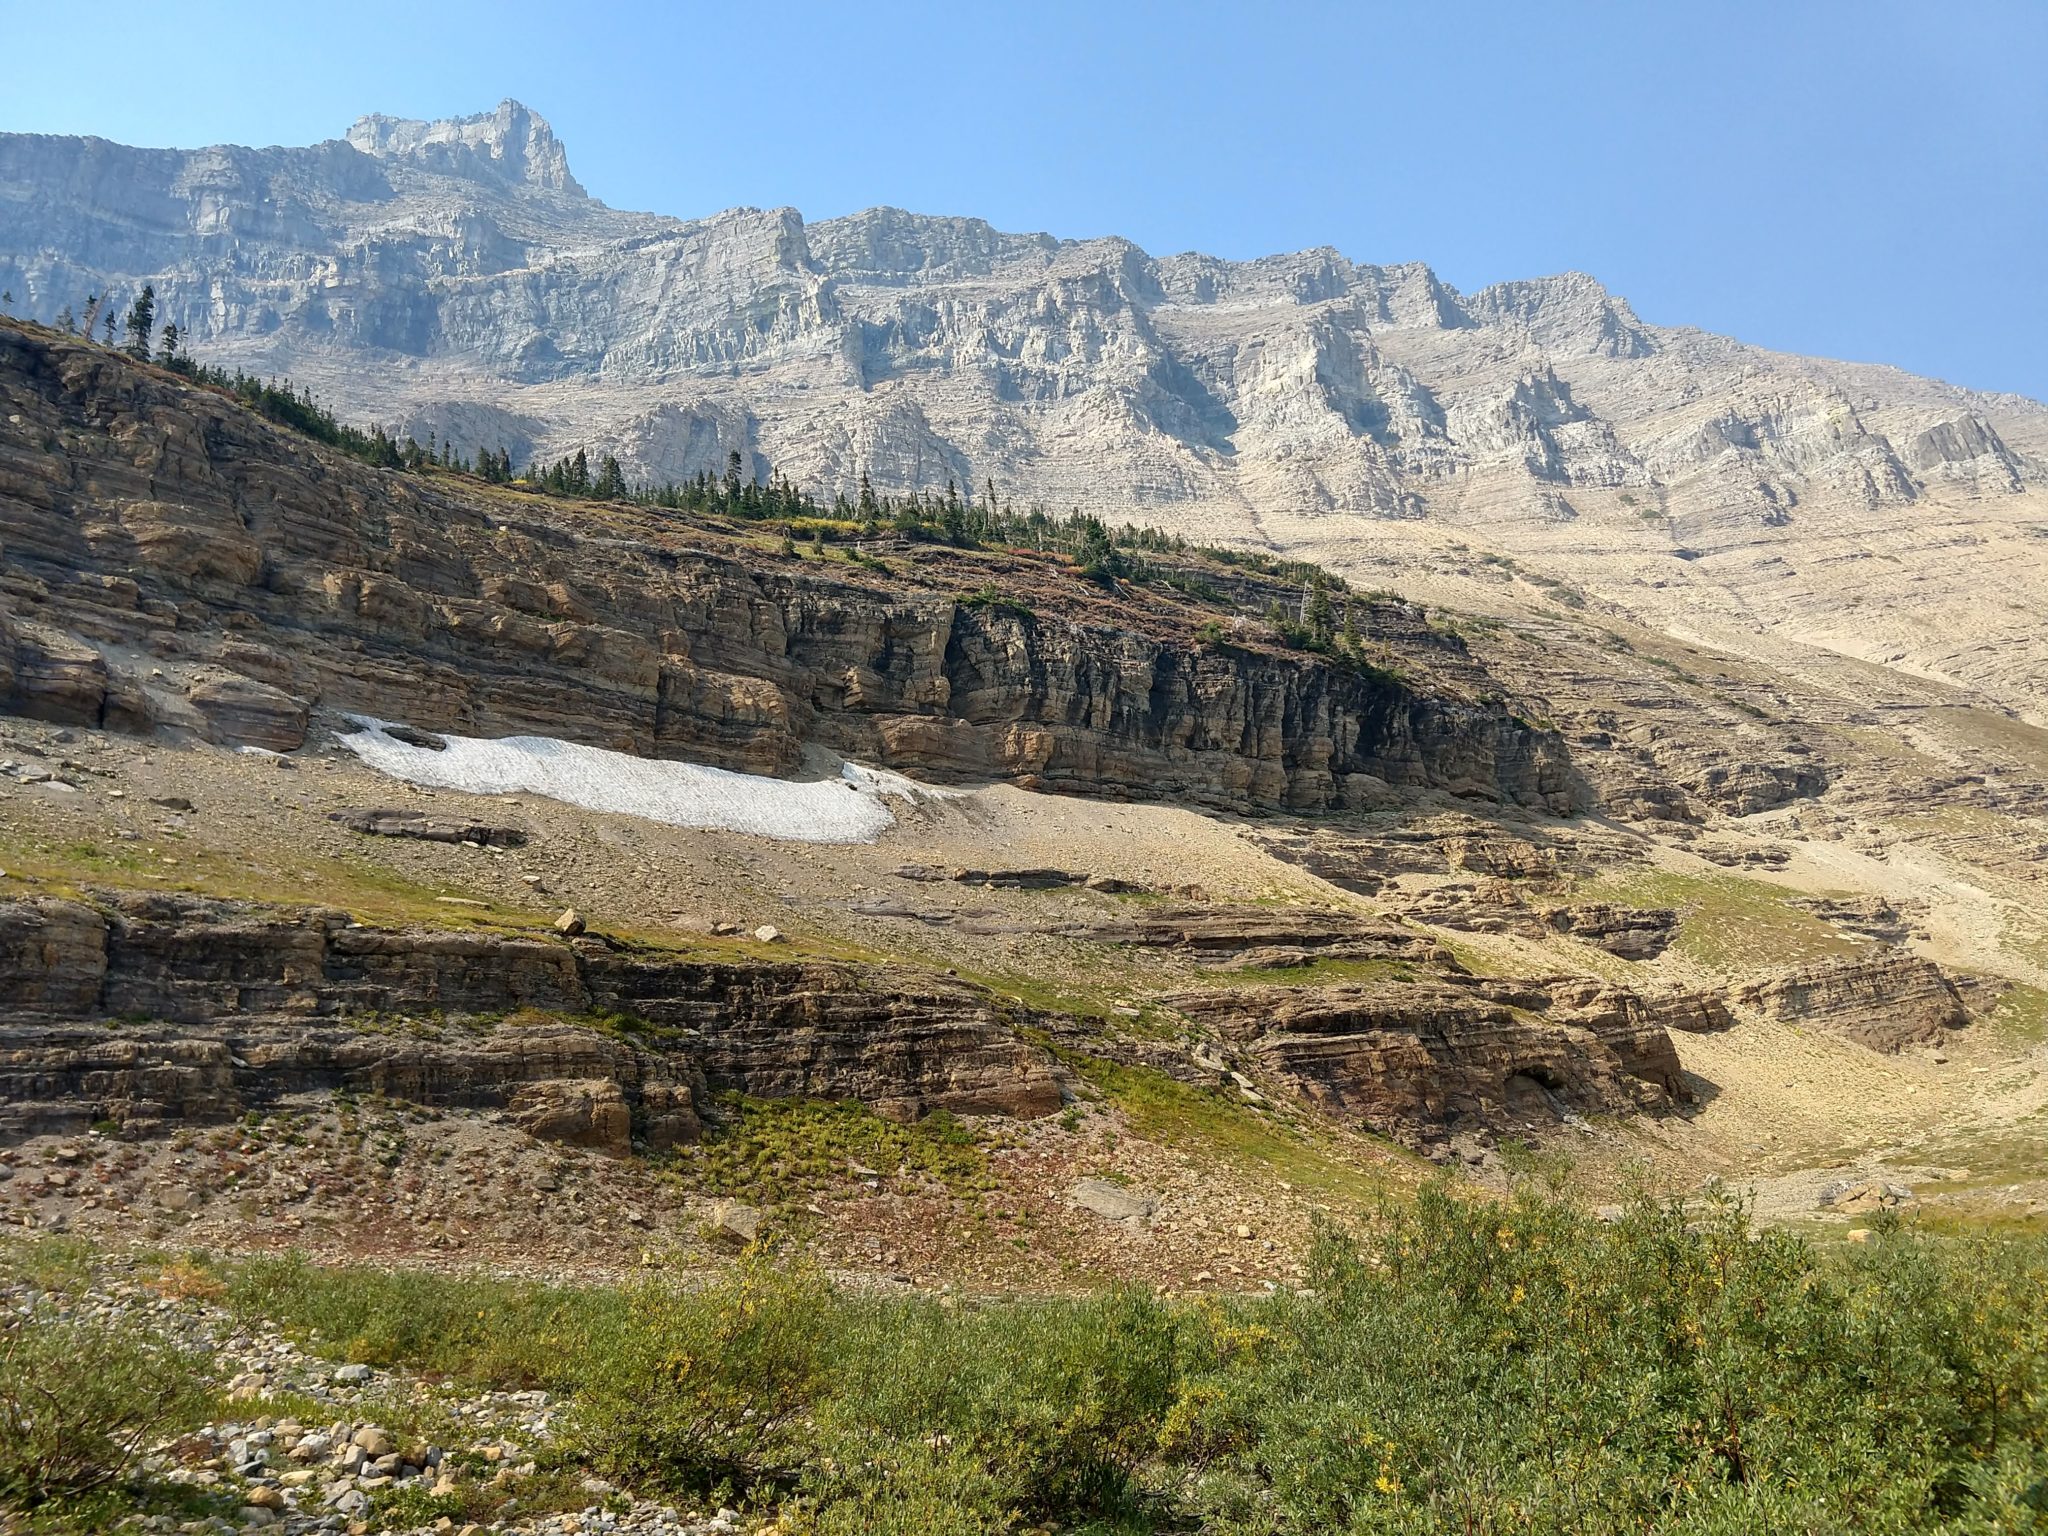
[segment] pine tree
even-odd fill
[[[1308,598],[1303,620],[1315,640],[1326,644],[1331,637],[1333,629],[1332,607],[1325,578],[1319,568],[1309,583]]]
[[[57,318],[58,325],[67,334],[75,334],[76,322],[70,306],[66,304],[60,312]]]
[[[83,307],[83,314],[81,327],[84,337],[89,341],[92,336],[103,301],[98,294],[88,294]]]
[[[599,500],[618,500],[626,494],[626,487],[621,468],[616,458],[608,453],[602,461],[598,478],[593,493]]]
[[[155,301],[153,285],[146,285],[131,307],[125,323],[128,340],[126,351],[140,361],[149,361],[155,320]]]
[[[112,347],[116,326],[116,316],[109,310],[103,317],[103,329],[104,339],[103,344]]]
[[[1341,641],[1346,652],[1356,653],[1360,644],[1360,635],[1356,626],[1355,605],[1347,601],[1344,611]]]
[[[947,542],[957,547],[967,543],[967,525],[964,507],[955,482],[949,477],[941,521],[941,525]]]
[[[579,496],[587,496],[591,489],[587,452],[580,447],[568,469],[568,489],[571,494]]]
[[[167,323],[163,330],[159,352],[159,360],[165,367],[174,367],[178,361],[177,350],[181,335],[176,323]]]

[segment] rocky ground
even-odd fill
[[[160,1345],[204,1359],[233,1416],[145,1448],[136,1469],[163,1488],[191,1490],[216,1512],[189,1517],[164,1512],[134,1517],[122,1529],[193,1533],[272,1531],[297,1536],[315,1532],[365,1532],[378,1495],[412,1488],[430,1500],[481,1488],[498,1513],[487,1525],[439,1515],[412,1522],[398,1510],[378,1515],[374,1528],[479,1536],[486,1530],[533,1536],[590,1536],[603,1532],[672,1536],[724,1536],[743,1527],[739,1512],[725,1507],[694,1511],[640,1499],[594,1477],[565,1478],[538,1465],[553,1443],[558,1407],[543,1390],[469,1393],[415,1374],[319,1358],[302,1350],[270,1324],[239,1318],[207,1300],[219,1287],[196,1269],[115,1262],[104,1265],[83,1293],[54,1296],[22,1283],[0,1288],[0,1313],[140,1328]]]
[[[1195,999],[1259,984],[1341,987],[1387,961],[1256,955],[1254,914],[1337,914],[1435,944],[1481,975],[1533,977],[1566,969],[1656,994],[1703,995],[1800,961],[1864,978],[1849,1021],[1891,1020],[1908,993],[1887,931],[1928,923],[1874,898],[1807,911],[1795,872],[1842,846],[1723,825],[1709,852],[1787,849],[1784,866],[1703,859],[1698,838],[1656,842],[1610,830],[1485,822],[1426,807],[1310,858],[1285,824],[1228,822],[1159,807],[1101,805],[998,787],[917,808],[879,844],[825,849],[599,817],[545,800],[408,790],[329,746],[277,758],[15,721],[2,725],[0,895],[63,894],[97,882],[278,900],[345,902],[373,922],[545,933],[570,905],[597,931],[618,931],[717,955],[911,958],[1125,1032],[1133,1045],[1184,1052]],[[508,1113],[303,1093],[253,1115],[133,1138],[83,1129],[20,1138],[6,1150],[0,1205],[17,1223],[110,1241],[305,1251],[452,1267],[541,1261],[563,1273],[626,1274],[649,1258],[686,1267],[722,1262],[727,1217],[796,1235],[842,1272],[900,1285],[1057,1288],[1113,1273],[1171,1288],[1282,1283],[1294,1274],[1317,1212],[1354,1213],[1423,1175],[1427,1162],[1303,1107],[1257,1059],[1239,1058],[1244,1089],[1194,1092],[1168,1079],[1078,1078],[1065,1115],[978,1122],[969,1159],[935,1173],[893,1142],[878,1155],[814,1129],[736,1120],[730,1156],[688,1148],[625,1157],[536,1139]],[[1856,1212],[1820,1196],[1841,1179],[1900,1183],[1931,1208],[2029,1218],[2045,1193],[2026,1168],[2045,1090],[2033,991],[1908,967],[1965,983],[1937,1037],[1879,1051],[1813,1015],[1775,1019],[1741,1004],[1730,1028],[1670,1032],[1696,1101],[1672,1116],[1506,1123],[1498,1129],[1573,1155],[1588,1190],[1602,1199],[1641,1169],[1682,1186],[1714,1175],[1753,1185],[1766,1215],[1826,1223]],[[1552,926],[1472,922],[1473,912],[1571,910],[1574,890],[1676,922],[1657,954],[1634,959]],[[395,805],[470,824],[517,826],[519,848],[371,835],[332,819],[334,810]],[[1200,916],[1234,938],[1218,953],[1139,941],[1160,912],[1179,936]],[[1490,1137],[1453,1154],[1475,1178],[1498,1182],[1506,1173]],[[381,1025],[424,1042],[445,1025]],[[1512,905],[1472,903],[1492,882]]]

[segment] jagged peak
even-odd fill
[[[1647,356],[1656,346],[1627,301],[1589,274],[1574,270],[1547,276],[1496,283],[1475,292],[1465,300],[1466,309],[1478,319],[1496,323],[1508,320],[1523,326],[1542,344],[1571,352],[1596,352],[1611,356]]]
[[[360,117],[347,133],[347,142],[359,151],[379,158],[415,161],[437,171],[472,178],[486,176],[499,181],[581,196],[588,196],[569,170],[565,149],[544,117],[509,97],[488,113],[428,121],[371,114]]]

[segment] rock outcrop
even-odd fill
[[[501,1108],[543,1132],[620,1151],[620,1117],[653,1144],[691,1138],[706,1093],[859,1100],[885,1115],[910,1118],[932,1109],[1035,1117],[1060,1107],[1062,1069],[1018,1034],[1013,1012],[967,984],[907,971],[825,963],[699,960],[602,941],[363,928],[335,911],[275,909],[181,897],[111,893],[91,903],[41,898],[0,904],[0,1121],[15,1130],[112,1120],[221,1119],[295,1092],[346,1090],[431,1103]]]
[[[1549,908],[1541,912],[1541,921],[1554,932],[1577,938],[1623,958],[1646,961],[1660,954],[1678,937],[1679,915],[1669,908],[1642,908],[1609,903],[1582,903]]]
[[[956,590],[881,579],[847,566],[773,555],[671,516],[614,509],[598,520],[569,519],[534,497],[489,499],[456,486],[342,460],[224,400],[96,349],[0,323],[0,539],[8,553],[0,645],[11,664],[4,707],[68,722],[187,729],[213,740],[286,751],[304,740],[310,709],[351,711],[469,735],[539,734],[766,773],[793,769],[808,744],[941,780],[1005,778],[1047,790],[1308,811],[1381,803],[1397,790],[1429,789],[1562,811],[1576,803],[1570,761],[1555,738],[1491,705],[1297,654],[1204,646],[1154,612],[1087,597],[1088,584],[1063,576],[1072,612],[1056,618],[956,601]]]
[[[528,835],[523,829],[482,821],[396,809],[357,809],[330,813],[330,819],[364,835],[410,839],[449,844],[469,843],[504,849],[524,847]]]
[[[1512,982],[1448,977],[1401,983],[1218,989],[1172,995],[1166,1002],[1244,1049],[1260,1068],[1328,1114],[1415,1145],[1433,1144],[1451,1136],[1550,1127],[1571,1114],[1663,1112],[1688,1104],[1690,1095],[1674,1048],[1653,1004],[1631,992],[1592,981]]]
[[[1909,1045],[1932,1044],[1970,1021],[1960,993],[1939,965],[1921,957],[1893,952],[1866,959],[1847,960],[1795,969],[1733,990],[1730,1000],[1736,1006],[1772,1020],[1814,1026],[1881,1051],[1893,1052]]]

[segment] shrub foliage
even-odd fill
[[[1946,1237],[1882,1220],[1866,1245],[1825,1246],[1752,1226],[1736,1201],[1638,1202],[1612,1222],[1538,1193],[1481,1202],[1440,1186],[1383,1213],[1366,1234],[1322,1233],[1303,1292],[1184,1301],[1128,1289],[1067,1299],[908,1297],[837,1288],[812,1266],[757,1248],[708,1285],[660,1275],[633,1286],[585,1289],[251,1261],[227,1272],[227,1304],[274,1318],[326,1351],[483,1381],[546,1385],[570,1398],[563,1456],[650,1494],[752,1500],[791,1534],[1204,1531],[1215,1536],[1539,1532],[1558,1536],[1943,1533],[1950,1536],[2048,1530],[2048,1245],[2033,1237]],[[148,1427],[168,1422],[182,1398],[141,1343],[16,1329],[0,1369],[0,1410],[9,1414],[0,1488],[12,1502],[117,1475]],[[95,1386],[71,1403],[22,1409],[23,1385],[60,1359]]]

